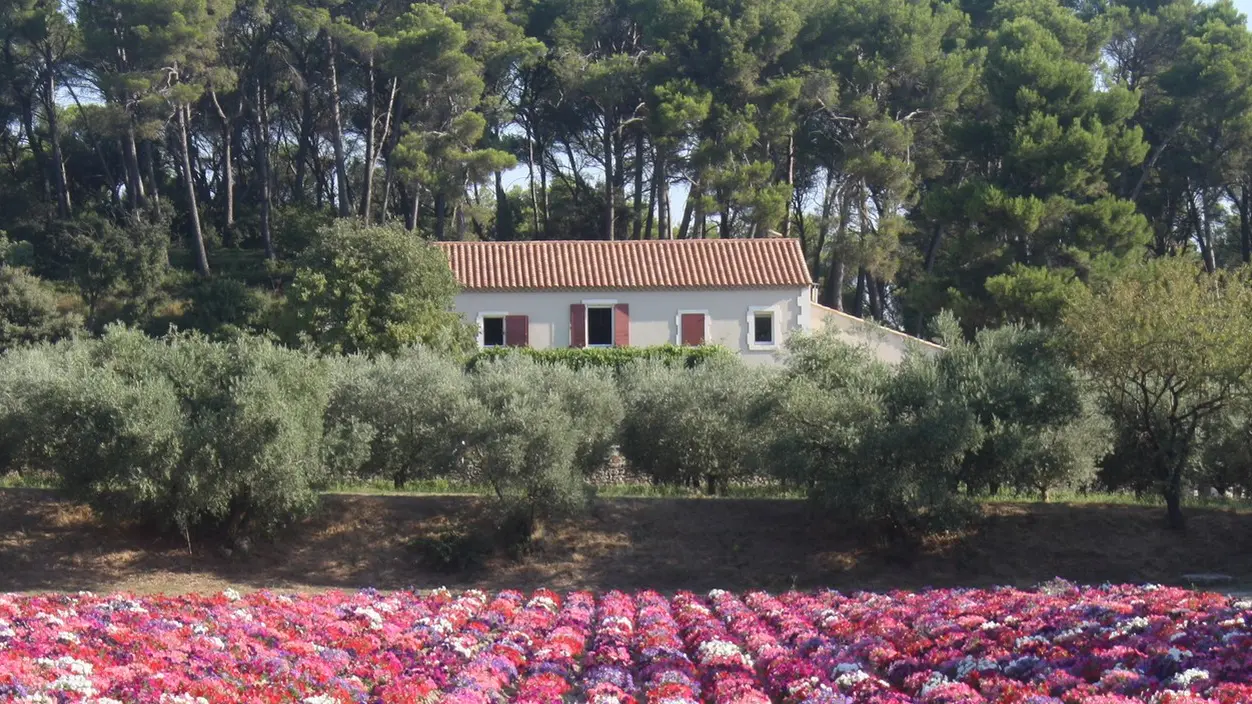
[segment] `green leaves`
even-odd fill
[[[473,343],[473,332],[451,307],[458,288],[444,255],[434,247],[397,226],[369,226],[353,220],[338,220],[320,230],[319,236],[299,258],[294,280],[288,291],[291,337],[306,339],[325,351],[344,353],[394,352],[404,347],[420,343],[448,350],[467,350]]]
[[[1121,483],[1162,492],[1169,504],[1171,524],[1181,528],[1180,501],[1203,422],[1247,397],[1252,385],[1252,286],[1246,270],[1205,274],[1190,259],[1177,257],[1155,260],[1127,272],[1095,291],[1079,290],[1064,317],[1065,340],[1080,367],[1089,375],[1110,415],[1120,424],[1123,438],[1118,451],[1123,461],[1112,464],[1123,469]]]

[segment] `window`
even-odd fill
[[[482,317],[482,346],[487,347],[505,346],[505,318],[502,316]]]
[[[766,349],[775,347],[777,343],[775,325],[775,312],[772,308],[760,307],[751,307],[748,312],[748,349]]]
[[[586,327],[587,331],[586,344],[590,346],[612,346],[614,342],[614,332],[613,327],[614,309],[610,306],[596,307],[588,306],[586,310]]]

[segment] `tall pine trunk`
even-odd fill
[[[790,134],[788,140],[787,183],[790,189],[794,190],[794,185],[796,154],[795,139],[794,134]],[[783,224],[783,233],[784,237],[790,237],[792,225],[792,219],[793,215],[790,207],[794,199],[789,196],[787,210]],[[800,215],[799,207],[799,203],[796,203],[795,217]]]
[[[235,214],[234,199],[234,172],[232,154],[232,126],[231,121],[221,105],[214,89],[210,87],[208,92],[218,117],[222,124],[222,161],[221,166],[224,184],[225,219],[224,241],[227,247],[233,245],[234,241]]]
[[[143,205],[147,199],[140,171],[135,127],[133,117],[128,117],[124,141],[125,163],[127,174],[127,183],[128,199],[132,208],[137,208]]]
[[[141,145],[141,149],[144,165],[146,168],[146,177],[148,181],[147,190],[149,196],[153,202],[160,203],[160,192],[157,177],[158,172],[156,164],[155,150],[150,140],[144,140]]]
[[[634,186],[635,190],[634,197],[634,207],[633,238],[637,240],[642,239],[643,217],[642,211],[643,195],[644,149],[644,131],[638,128],[635,141],[635,153]]]
[[[615,206],[614,155],[612,135],[613,131],[609,111],[605,110],[602,140],[603,145],[605,169],[604,178],[605,205],[604,218],[604,238],[611,241],[615,239],[614,227],[615,223]]]
[[[1241,258],[1244,263],[1252,263],[1252,190],[1249,186],[1248,177],[1245,175],[1245,180],[1240,186],[1238,197],[1234,198],[1239,214],[1240,246]]]
[[[188,109],[185,104],[177,107],[178,125],[178,132],[183,180],[185,185],[188,210],[188,218],[191,230],[192,245],[196,260],[197,272],[203,276],[208,276],[210,272],[197,203],[191,163],[188,136]]]
[[[268,104],[264,85],[258,80],[257,118],[255,123],[257,131],[256,140],[258,156],[261,208],[261,216],[260,229],[266,257],[272,260],[276,258],[272,235],[272,221],[271,166],[269,148],[269,135]]]
[[[61,145],[59,127],[59,119],[56,101],[55,78],[51,69],[53,58],[48,48],[45,55],[47,70],[45,90],[45,114],[48,125],[53,177],[57,200],[58,213],[61,218],[71,217],[71,202]]]
[[[300,132],[294,163],[295,172],[294,176],[292,200],[294,204],[302,204],[305,199],[305,185],[308,161],[312,150],[314,137],[314,119],[312,107],[311,93],[306,82],[302,87],[301,96]]]
[[[343,141],[343,128],[341,112],[341,102],[338,83],[335,43],[328,33],[327,38],[329,78],[330,82],[329,88],[332,110],[332,141],[335,163],[337,210],[339,217],[347,217],[351,214],[346,167],[346,159]]]
[[[531,122],[528,118],[526,122],[527,158],[528,182],[532,212],[532,238],[539,237],[541,233],[540,220],[541,215],[535,173],[535,160],[534,137]]]

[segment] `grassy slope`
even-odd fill
[[[1216,571],[1234,575],[1244,584],[1252,584],[1252,512],[1193,507],[1189,531],[1181,536],[1164,530],[1161,508],[1130,505],[987,503],[986,518],[977,530],[932,541],[921,554],[905,557],[876,550],[841,529],[836,520],[810,520],[805,502],[784,500],[602,499],[588,518],[551,526],[538,553],[520,562],[495,557],[479,572],[452,576],[425,570],[408,546],[410,538],[477,514],[480,500],[471,496],[328,495],[324,512],[245,556],[226,557],[206,548],[189,555],[185,544],[101,529],[88,510],[34,489],[0,489],[0,591],[66,590],[209,591],[223,588],[338,589],[448,586],[673,589],[822,587],[876,590],[933,586],[1030,585],[1058,575],[1081,582],[1179,582],[1185,572]]]

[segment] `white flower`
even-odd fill
[[[338,699],[329,695],[316,695],[307,697],[302,700],[302,704],[340,704]]]
[[[1150,625],[1150,621],[1146,617],[1140,616],[1125,620],[1118,625],[1116,629],[1117,633],[1124,635],[1141,631],[1145,629]]]
[[[203,697],[194,697],[189,694],[182,694],[172,695],[168,693],[162,693],[160,700],[160,704],[209,704],[208,700]]]
[[[927,681],[921,688],[920,693],[923,697],[929,693],[929,691],[935,688],[943,686],[949,683],[949,680],[941,673],[936,671],[932,673],[931,677]]]
[[[716,640],[709,640],[699,646],[697,654],[702,665],[716,659],[740,659],[746,667],[752,668],[752,660],[734,644],[726,641]]]
[[[1194,654],[1192,652],[1184,649],[1175,648],[1171,647],[1167,654],[1168,658],[1175,661],[1180,661],[1185,657],[1190,657]]]
[[[229,601],[237,601],[242,598],[239,592],[231,588],[227,588],[223,590],[222,595]]]
[[[1190,668],[1176,675],[1172,678],[1172,682],[1176,685],[1182,688],[1186,688],[1198,681],[1210,679],[1210,675],[1208,671],[1197,668]]]
[[[367,607],[358,607],[354,609],[353,613],[359,616],[364,616],[370,623],[369,628],[373,630],[377,630],[382,628],[383,618],[378,612],[371,608]]]
[[[119,700],[114,699],[107,697],[101,697],[96,699],[84,700],[84,704],[124,704]]]
[[[532,598],[527,604],[527,608],[540,607],[552,612],[556,612],[558,609],[556,602],[548,596],[540,595]]]
[[[991,630],[1000,627],[1000,624],[993,620],[991,620],[983,623],[980,627],[981,630]]]
[[[844,671],[835,678],[835,684],[841,688],[850,688],[861,682],[870,678],[870,675],[853,664],[853,669]],[[846,663],[835,668],[837,672],[844,669]]]
[[[86,696],[93,696],[96,691],[90,679],[80,674],[66,674],[58,677],[48,688],[54,691],[65,691],[74,692]]]

